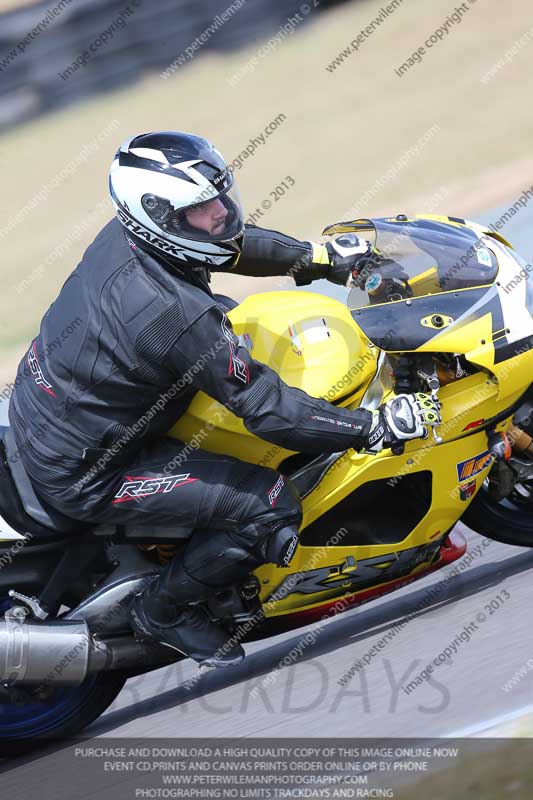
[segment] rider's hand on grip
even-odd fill
[[[378,453],[384,448],[391,448],[394,454],[400,454],[398,446],[407,440],[418,438],[427,439],[429,428],[441,424],[440,403],[430,395],[425,393],[401,394],[389,401],[373,412],[373,420],[369,434],[367,452]]]
[[[405,444],[402,440],[402,442],[398,442],[391,444],[391,448],[390,448],[393,455],[403,455],[405,448]]]
[[[355,233],[346,233],[334,238],[325,245],[329,260],[329,268],[327,279],[336,284],[350,287],[373,252],[373,247],[366,239],[360,238]]]

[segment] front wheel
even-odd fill
[[[506,544],[525,547],[533,547],[533,482],[529,481],[516,484],[510,496],[499,501],[490,496],[488,491],[487,480],[483,485],[460,520],[467,526],[493,540]]]

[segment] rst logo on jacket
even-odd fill
[[[29,368],[37,386],[53,397],[56,397],[51,384],[46,380],[39,362],[37,351],[37,344],[34,340],[29,350],[26,359]]]
[[[250,383],[250,378],[248,365],[241,360],[236,354],[236,350],[238,346],[238,341],[232,331],[228,326],[226,317],[224,316],[221,323],[222,332],[228,342],[230,353],[230,357],[228,375],[234,375],[237,379],[246,384]]]
[[[115,504],[126,502],[133,499],[137,499],[153,495],[159,493],[169,493],[177,487],[199,480],[196,478],[190,478],[190,473],[172,476],[147,478],[126,476],[126,480],[122,485],[112,501]]]
[[[489,451],[486,451],[472,458],[457,464],[457,471],[459,483],[475,476],[482,472],[492,462],[493,458]]]

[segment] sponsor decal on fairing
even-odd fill
[[[469,478],[471,478],[479,474],[484,470],[492,463],[493,457],[491,453],[488,450],[465,461],[459,462],[457,465],[457,472],[459,483]]]
[[[474,479],[460,486],[459,487],[460,500],[466,502],[474,496],[476,489],[477,484],[475,479]]]
[[[463,431],[467,431],[479,427],[485,423],[487,421],[483,418],[481,418],[481,419],[473,421],[467,424],[463,429]]]

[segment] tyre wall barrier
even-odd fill
[[[163,71],[173,65],[176,74],[206,52],[225,52],[274,37],[300,9],[303,0],[165,0],[46,0],[29,5],[25,3],[0,14],[0,130],[18,124],[40,114],[137,80],[148,70]],[[302,21],[302,28],[312,18],[316,23],[317,14],[334,4],[336,0],[309,0],[309,10]]]

